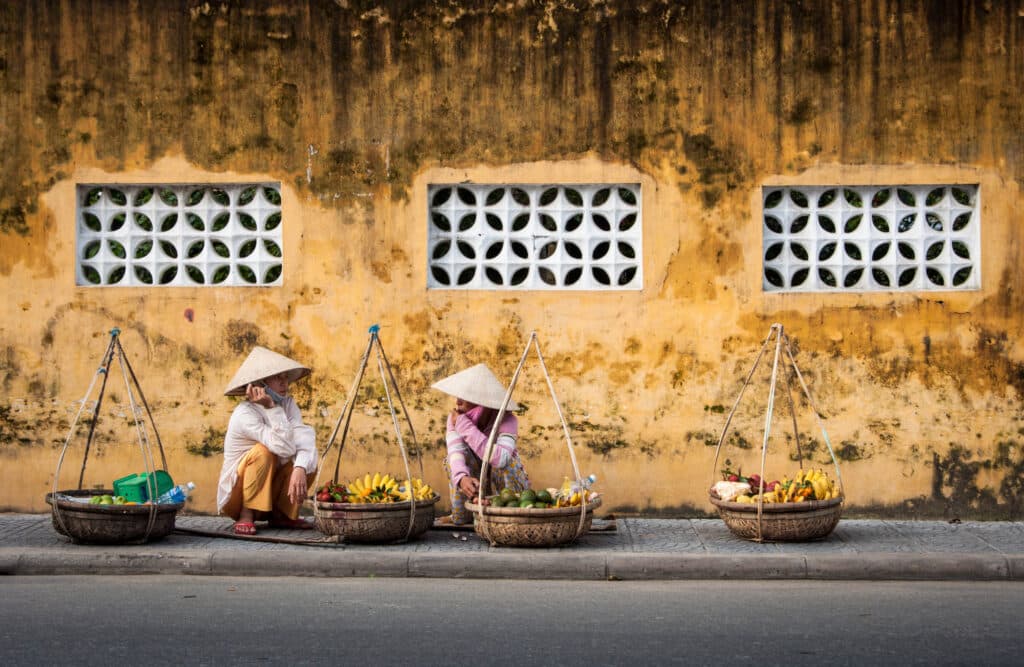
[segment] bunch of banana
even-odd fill
[[[825,500],[838,497],[839,492],[834,481],[830,479],[826,473],[820,469],[808,471],[801,471],[804,483],[810,483],[814,493],[814,498],[818,500]]]
[[[418,478],[414,478],[411,485],[412,493],[416,500],[428,500],[434,497],[434,492],[431,487]],[[397,496],[399,500],[404,501],[410,500],[410,495],[408,491],[410,485],[409,480],[405,480],[398,486]]]
[[[368,472],[362,479],[356,479],[347,485],[349,503],[372,503],[377,504],[394,502],[399,499],[398,482],[389,474],[382,475],[378,472],[371,476]]]
[[[557,492],[552,494],[555,500],[554,507],[567,507],[578,506],[583,503],[586,497],[589,503],[588,493],[585,491],[571,491],[568,496],[564,496]],[[552,489],[547,489],[549,493],[558,490]]]

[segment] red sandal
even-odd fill
[[[246,536],[255,536],[257,533],[254,523],[250,522],[236,522],[233,527],[233,531],[235,535]]]

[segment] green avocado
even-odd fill
[[[532,503],[537,500],[537,492],[532,489],[527,489],[520,494],[520,501],[528,501]]]

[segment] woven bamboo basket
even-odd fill
[[[139,544],[164,538],[174,530],[176,514],[184,505],[183,503],[150,505],[93,505],[72,498],[88,498],[99,495],[112,494],[112,490],[78,490],[57,491],[56,506],[60,512],[51,512],[53,527],[57,532],[71,539],[74,543],[91,544]],[[45,501],[54,507],[54,494],[48,493]],[[151,518],[153,522],[150,531]]]
[[[759,520],[757,503],[740,503],[721,500],[712,492],[709,500],[717,509],[719,515],[733,534],[744,539],[763,541],[808,541],[827,537],[835,528],[841,517],[844,497],[820,501],[809,501],[797,503],[769,503],[762,506]],[[760,537],[757,531],[760,519]]]
[[[339,535],[347,542],[387,544],[401,542],[418,537],[427,531],[433,523],[435,516],[434,508],[440,498],[436,493],[432,499],[417,501],[415,517],[410,528],[410,502],[379,504],[316,502],[315,523],[318,530],[327,535]]]
[[[594,510],[602,504],[599,496],[587,505],[582,527],[580,523],[583,510],[579,507],[548,508],[544,509],[493,507],[482,508],[477,503],[467,502],[465,507],[474,513],[474,531],[494,545],[520,547],[551,547],[570,543],[589,530],[592,524]],[[481,508],[487,516],[481,519]]]

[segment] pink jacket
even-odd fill
[[[475,457],[477,463],[483,460],[496,411],[478,406],[458,416],[453,424],[450,414],[447,421],[447,433],[446,437],[449,467],[453,484],[457,486],[462,478],[472,474],[469,456]],[[513,413],[506,413],[499,428],[498,434],[492,452],[490,467],[499,469],[507,466],[516,452],[516,443],[518,431],[518,419]],[[489,418],[484,424],[485,413]]]

